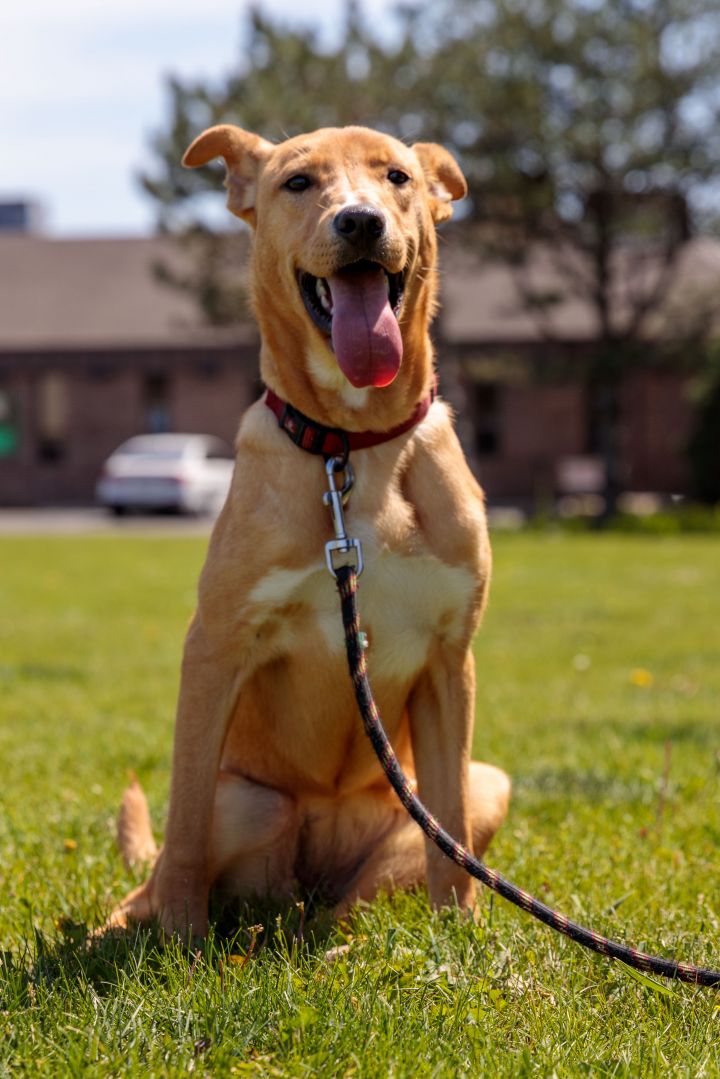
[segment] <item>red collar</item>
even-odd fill
[[[296,445],[309,453],[326,456],[345,455],[350,451],[372,447],[389,441],[407,432],[425,417],[436,395],[435,387],[419,402],[406,421],[385,432],[369,431],[356,432],[327,427],[311,419],[289,404],[283,401],[268,387],[264,402],[277,417],[279,425]]]

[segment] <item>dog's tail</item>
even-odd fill
[[[148,803],[144,792],[136,776],[131,773],[131,781],[122,798],[117,825],[118,844],[125,864],[128,868],[139,864],[152,862],[156,859],[158,851],[152,832]]]

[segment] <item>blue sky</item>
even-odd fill
[[[164,82],[168,73],[217,81],[238,59],[247,0],[11,0],[0,5],[0,198],[28,196],[37,199],[45,209],[45,230],[54,236],[138,234],[152,230],[153,210],[134,179],[146,160],[149,134],[161,126],[166,113]],[[262,9],[287,21],[317,22],[331,36],[343,19],[344,0],[324,0],[310,13],[299,16],[298,0],[266,0]],[[371,20],[389,13],[393,5],[389,0],[364,0],[363,9]]]

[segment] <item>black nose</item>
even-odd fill
[[[337,233],[345,239],[354,244],[366,244],[380,239],[386,230],[386,220],[384,214],[373,206],[360,204],[349,206],[338,212],[334,219],[334,227]]]

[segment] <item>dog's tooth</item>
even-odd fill
[[[316,293],[324,310],[330,313],[332,309],[332,299],[327,285],[324,279],[318,278],[316,281]]]

